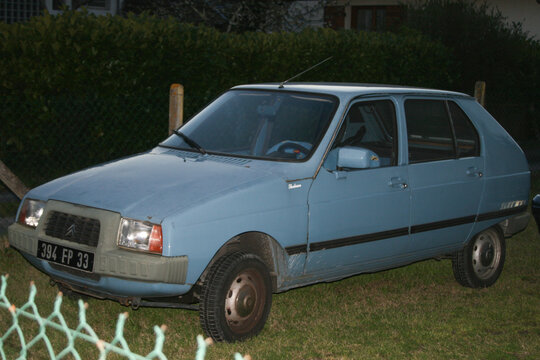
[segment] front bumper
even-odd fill
[[[116,246],[116,240],[120,218],[120,214],[104,210],[79,206],[62,202],[49,200],[39,225],[35,230],[17,223],[11,225],[8,230],[10,245],[19,250],[29,262],[55,279],[61,279],[66,282],[79,285],[94,291],[111,295],[124,296],[163,296],[180,295],[189,291],[191,285],[185,284],[188,265],[188,256],[168,257],[121,249]],[[48,214],[54,211],[99,220],[100,224],[99,240],[96,247],[49,236],[45,232],[45,226]],[[94,253],[94,268],[91,273],[75,269],[43,260],[37,258],[38,244],[38,239],[47,242],[75,249]]]

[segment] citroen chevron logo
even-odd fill
[[[71,224],[67,229],[64,235],[66,238],[70,238],[73,237],[76,231],[76,226],[75,224]]]

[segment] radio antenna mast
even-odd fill
[[[315,68],[319,66],[324,63],[333,58],[333,56],[330,56],[322,61],[298,74],[280,83],[279,88],[283,88],[285,84],[294,79]]]

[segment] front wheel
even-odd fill
[[[505,240],[501,232],[494,228],[489,228],[475,236],[464,248],[453,255],[452,260],[452,265],[455,278],[463,286],[474,288],[479,288],[488,287],[494,284],[500,275],[502,271],[505,259]]]
[[[243,253],[234,253],[225,256],[215,262],[210,269],[204,281],[199,307],[199,314],[201,326],[206,334],[216,341],[223,341],[230,342],[241,341],[256,335],[263,329],[270,310],[272,291],[270,276],[265,265],[256,255]]]

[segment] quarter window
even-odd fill
[[[458,153],[458,157],[479,156],[479,139],[478,134],[475,129],[470,120],[461,108],[453,101],[449,101],[448,104],[451,117],[455,132]]]

